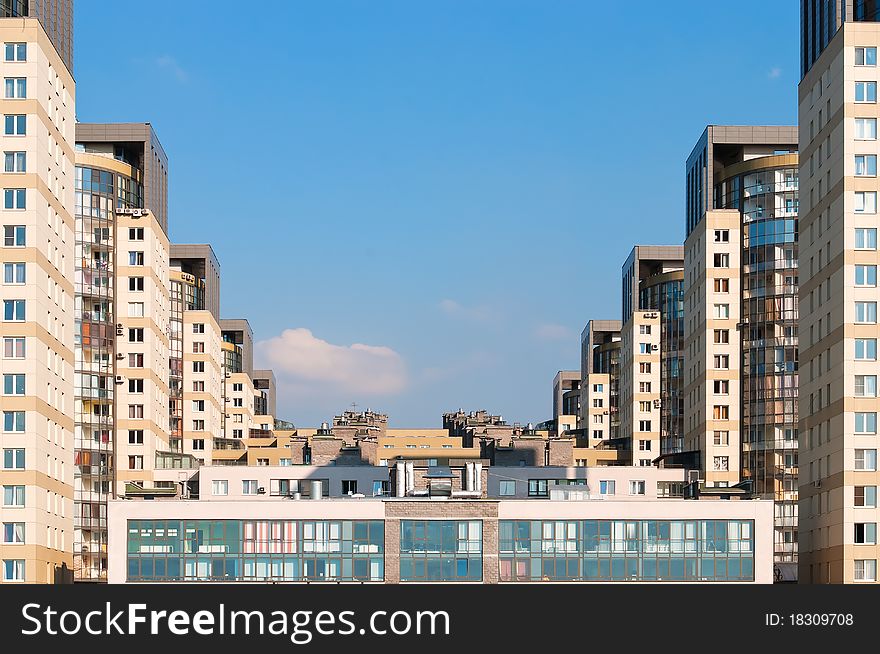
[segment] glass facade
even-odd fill
[[[400,525],[400,581],[482,581],[482,522],[478,520],[457,521],[449,520],[401,520]]]
[[[107,537],[106,503],[112,491],[113,473],[115,342],[117,338],[114,299],[116,244],[115,208],[142,208],[142,189],[137,180],[108,170],[78,166],[75,170],[75,395],[74,399],[75,421],[75,479],[74,496],[75,502],[74,575],[77,580],[106,580]]]
[[[715,190],[720,208],[741,210],[742,216],[742,331],[741,390],[742,478],[753,482],[758,496],[776,501],[775,562],[797,562],[798,442],[798,292],[799,288],[798,247],[798,168],[771,165],[767,167],[751,171],[723,180]]]
[[[171,301],[169,351],[169,423],[170,429],[169,448],[172,453],[182,453],[183,429],[183,402],[184,382],[183,359],[183,316],[185,311],[205,309],[205,281],[190,274],[172,271],[170,282],[171,289],[170,296]]]
[[[279,520],[128,520],[128,581],[270,582],[339,581],[384,581],[384,526],[383,521]]]
[[[618,437],[620,429],[620,414],[619,410],[620,398],[620,341],[616,340],[609,343],[604,343],[594,348],[593,355],[593,373],[609,374],[609,438],[614,439]]]
[[[754,522],[750,520],[688,520],[666,521],[642,520],[590,520],[548,521],[499,521],[499,560],[501,581],[737,581],[754,581]]]

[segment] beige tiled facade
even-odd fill
[[[620,382],[620,438],[627,442],[625,449],[631,451],[632,465],[641,466],[651,466],[653,461],[660,453],[660,341],[661,321],[659,311],[641,311],[635,310],[621,329]]]
[[[4,275],[0,289],[3,312],[0,323],[3,347],[0,369],[3,376],[0,476],[0,524],[0,583],[48,583],[68,580],[73,564],[73,527],[74,289],[74,150],[74,82],[37,19],[0,19],[0,40],[15,45],[16,61],[3,61],[4,88],[8,78],[16,96],[0,98],[5,128],[0,136],[6,166],[0,176],[4,201],[0,213],[4,239],[0,246]]]

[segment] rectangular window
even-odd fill
[[[129,328],[128,333],[128,342],[133,343],[144,343],[144,328]]]
[[[724,370],[729,369],[729,355],[724,354],[724,355],[713,355],[714,367],[717,370]]]
[[[27,61],[27,43],[6,42],[5,45],[5,55],[4,60],[7,62],[23,62]]]
[[[599,491],[601,495],[615,495],[616,491],[616,484],[615,480],[600,480],[599,485]]]
[[[876,103],[876,82],[870,81],[857,81],[855,84],[855,102],[860,103]]]
[[[714,456],[713,466],[715,471],[729,471],[729,456]]]
[[[25,431],[25,411],[3,411],[3,431],[11,433],[21,433]]]
[[[645,489],[646,485],[644,480],[630,480],[630,495],[645,495]]]
[[[25,485],[3,485],[3,507],[25,507]]]
[[[3,320],[9,322],[23,322],[26,318],[26,304],[25,300],[3,300],[4,315]]]
[[[515,481],[511,480],[501,480],[499,483],[499,496],[515,496]]]
[[[8,210],[22,210],[26,209],[26,189],[20,188],[4,188],[4,208]]]
[[[877,136],[877,118],[855,118],[855,139],[860,140],[876,140]]]
[[[854,544],[867,544],[874,545],[877,543],[876,536],[876,523],[870,522],[872,523],[854,523]]]
[[[855,359],[859,360],[876,361],[877,357],[877,339],[871,338],[857,338],[855,341]]]
[[[713,342],[716,344],[725,344],[729,343],[729,330],[715,329],[717,330],[713,330]]]
[[[128,305],[128,317],[144,317],[145,305],[143,302],[129,302]]]
[[[650,354],[651,350],[651,347],[650,343],[639,343],[639,354]]]
[[[196,432],[205,430],[205,421],[200,419],[201,420],[193,420],[193,431],[197,431]]]
[[[3,374],[3,395],[25,395],[25,374]]]
[[[639,327],[641,336],[642,335],[647,335],[651,334],[651,325],[640,325]]]
[[[25,522],[10,522],[8,523],[3,523],[3,544],[25,544]]]
[[[651,420],[639,420],[639,432],[651,432]]]
[[[717,293],[729,293],[729,279],[725,278],[715,278],[714,281],[714,291]]]
[[[140,404],[128,404],[128,415],[129,419],[143,419],[144,415],[144,405]]]
[[[876,428],[877,414],[874,412],[855,412],[855,434],[876,434]]]
[[[722,230],[714,230],[714,243],[729,243],[729,230],[724,229]]]
[[[144,292],[144,277],[129,277],[129,291],[134,292]]]
[[[21,285],[26,283],[26,264],[23,262],[14,262],[10,263],[4,263],[3,267],[4,271],[4,284],[9,285]]]
[[[725,405],[713,405],[713,420],[729,420],[729,406]]]
[[[193,345],[193,353],[204,353],[205,351],[204,342],[194,342]]]
[[[854,454],[855,470],[864,471],[876,471],[877,455],[877,449],[855,449]]]
[[[27,78],[19,77],[7,77],[5,80],[5,99],[23,99],[27,98]]]
[[[205,382],[203,381],[193,381],[192,386],[193,392],[204,392],[205,388]]]
[[[854,193],[854,212],[856,213],[875,214],[877,206],[876,201],[877,191],[858,191]]]
[[[2,467],[7,470],[24,469],[25,467],[25,450],[21,448],[4,448],[2,452]]]
[[[26,350],[26,339],[23,337],[4,337],[3,342],[4,347],[3,356],[8,359],[20,359],[25,358]]]
[[[192,367],[193,373],[205,373],[205,362],[201,361],[194,361]]]
[[[855,233],[855,248],[862,250],[871,250],[873,251],[877,249],[877,228],[856,228]]]
[[[593,387],[593,392],[603,393],[604,384],[594,384]]]
[[[546,497],[549,495],[548,486],[548,479],[528,479],[528,493],[529,497]]]
[[[129,251],[129,266],[144,266],[144,252],[140,251]]]
[[[23,173],[27,172],[26,156],[26,152],[19,151],[4,152],[4,172],[9,173]]]
[[[144,241],[144,228],[140,227],[135,228],[129,228],[129,240],[134,241]]]
[[[640,401],[639,404],[639,411],[642,412],[650,412],[652,407],[651,402],[649,401]]]
[[[859,397],[877,397],[877,375],[855,375],[855,395]]]
[[[730,316],[730,309],[729,304],[715,304],[714,307],[713,317],[716,319],[728,319]]]
[[[137,430],[128,430],[128,443],[131,445],[143,445],[144,441],[144,431],[139,429]]]
[[[144,387],[144,379],[129,379],[128,384],[128,389],[129,393],[138,394],[142,394]]]
[[[717,430],[713,432],[713,444],[717,446],[727,446],[729,443],[729,432],[724,430]]]
[[[233,386],[233,392],[243,392],[243,384],[241,383],[234,383]]]
[[[192,410],[195,412],[204,412],[205,408],[205,400],[192,400]]]
[[[876,559],[856,559],[854,562],[854,574],[853,576],[855,581],[864,581],[875,582],[877,578],[876,573]]]
[[[855,272],[855,285],[859,286],[876,287],[877,283],[877,265],[864,265],[860,264],[854,266]]]
[[[3,580],[7,582],[25,582],[25,559],[5,559],[3,562]]]
[[[242,480],[242,495],[254,495],[258,494],[258,484],[257,480]]]
[[[236,408],[242,408],[243,406],[243,398],[233,398],[233,407]]]
[[[643,374],[647,374],[651,373],[651,362],[640,362],[639,365],[639,372]]]
[[[128,458],[128,468],[131,470],[143,470],[143,455],[130,455]]]
[[[877,62],[877,47],[855,47],[855,66],[876,66]]]
[[[144,355],[141,353],[129,353],[128,358],[128,367],[133,368],[144,368]]]
[[[198,334],[204,334],[205,332],[205,327],[204,323],[193,323],[192,328],[193,333]]]
[[[730,268],[730,255],[727,253],[715,253],[713,257],[714,267],[717,268]]]
[[[192,449],[195,451],[203,451],[205,448],[205,439],[193,439],[192,444]]]
[[[872,508],[876,508],[877,504],[877,486],[854,486],[854,507]]]
[[[639,451],[650,451],[651,449],[651,441],[649,440],[639,440]]]
[[[713,390],[714,394],[719,395],[729,395],[729,380],[713,380]]]
[[[4,247],[26,247],[26,227],[22,225],[4,225]]]
[[[651,382],[646,382],[642,381],[644,382],[639,382],[639,392],[642,393],[651,393]]]
[[[877,177],[877,156],[872,154],[873,155],[855,155],[855,165],[854,172],[855,176]]]
[[[855,302],[855,317],[857,323],[874,324],[877,322],[877,302]]]
[[[212,480],[212,495],[217,496],[228,496],[228,480]]]

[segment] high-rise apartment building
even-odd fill
[[[877,199],[878,118],[877,87],[880,82],[877,55],[880,44],[880,8],[874,1],[857,0],[853,2],[802,3],[802,77],[798,91],[801,199],[800,244],[800,433],[799,572],[801,581],[816,583],[851,583],[876,582],[880,548],[877,543],[877,491],[880,481],[877,464],[878,442],[877,341],[880,336],[877,317],[878,300]]]
[[[589,447],[616,447],[619,432],[620,420],[619,406],[620,398],[621,321],[617,320],[589,320],[581,335],[581,395],[578,428],[585,434],[589,434]],[[623,452],[624,460],[629,460],[629,452]]]
[[[776,501],[775,556],[778,576],[785,580],[796,580],[798,471],[798,164],[796,128],[783,126],[709,126],[696,144],[687,162],[687,216],[685,313],[687,317],[686,360],[686,451],[696,454],[695,461],[708,483],[729,485],[748,480],[758,496]]]
[[[169,285],[169,240],[160,217],[166,215],[165,195],[146,192],[158,184],[145,185],[149,160],[160,146],[149,124],[78,124],[76,129],[75,228],[76,333],[75,348],[76,385],[75,394],[75,577],[77,581],[102,581],[106,579],[106,500],[124,493],[126,482],[143,483],[154,464],[154,452],[168,450],[168,367],[170,306]]]
[[[66,67],[69,74],[73,74],[73,0],[0,0],[0,18],[31,18],[39,21],[55,50]]]
[[[4,3],[0,15],[0,44],[3,50],[2,141],[4,168],[1,175],[3,202],[0,212],[3,236],[0,249],[3,277],[0,287],[2,353],[0,357],[2,421],[0,440],[0,583],[48,583],[68,580],[73,566],[74,330],[74,187],[74,80],[41,21],[36,18],[6,18],[29,15],[25,3]]]

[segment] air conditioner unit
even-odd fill
[[[119,353],[116,354],[116,358],[117,360],[121,360],[125,359],[125,354]]]
[[[657,399],[653,400],[653,406],[656,408],[660,408],[661,406],[661,400]]]
[[[659,348],[659,346],[655,344],[652,344],[651,346],[651,350],[654,351],[658,350]]]
[[[821,487],[821,480],[816,480],[812,482],[814,487],[818,488]]]
[[[264,487],[258,487],[257,492],[259,494],[265,494],[265,492],[266,492]]]
[[[124,377],[120,375],[117,375],[116,378],[116,382],[117,384],[121,384],[124,383]]]

